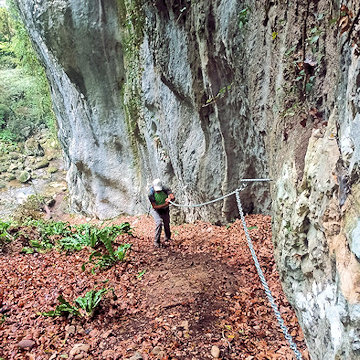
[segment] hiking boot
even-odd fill
[[[154,247],[156,248],[160,248],[160,242],[154,241]]]

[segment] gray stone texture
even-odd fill
[[[245,210],[258,212],[272,210],[274,250],[284,289],[297,312],[312,359],[360,359],[359,307],[360,303],[359,225],[360,203],[359,169],[360,151],[360,47],[359,1],[313,1],[165,0],[144,1],[64,0],[42,1],[16,0],[36,48],[47,70],[59,127],[59,136],[66,157],[70,193],[73,210],[106,219],[121,213],[143,213],[148,209],[147,188],[153,178],[161,177],[172,189],[180,203],[197,203],[218,197],[237,188],[241,178],[273,178],[270,188],[263,184],[248,186],[242,194]],[[235,199],[229,198],[215,205],[194,210],[173,210],[173,219],[192,221],[196,219],[225,222],[237,215]]]

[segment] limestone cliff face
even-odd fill
[[[360,359],[360,301],[359,297],[360,255],[360,203],[359,199],[360,119],[359,2],[345,0],[342,5],[336,0],[305,1],[173,0],[91,0],[84,2],[72,0],[37,1],[16,0],[36,47],[47,70],[59,125],[59,133],[68,165],[68,181],[74,210],[105,218],[119,214],[144,212],[147,207],[146,188],[153,178],[161,177],[173,188],[179,202],[199,202],[215,198],[238,187],[240,178],[269,177],[273,179],[270,190],[263,184],[248,187],[241,195],[247,211],[268,211],[271,202],[275,252],[285,291],[296,309],[306,337],[312,359]],[[228,220],[236,215],[235,199],[230,198],[222,203],[195,211],[175,212],[178,219]]]
[[[69,167],[68,178],[73,209],[103,218],[114,216],[122,212],[129,213],[145,212],[148,207],[147,190],[153,178],[160,177],[171,186],[179,202],[200,202],[220,196],[237,188],[241,178],[267,177],[264,141],[266,133],[266,122],[263,114],[253,115],[252,103],[259,99],[249,98],[248,77],[250,73],[243,65],[249,61],[245,43],[238,26],[238,3],[234,1],[220,2],[216,5],[205,1],[194,2],[132,1],[127,0],[109,1],[92,0],[86,2],[58,0],[44,2],[18,1],[29,30],[48,72],[59,124],[59,136],[63,145]],[[235,199],[195,212],[178,212],[177,216],[188,219],[207,218],[215,221],[233,218],[236,214]],[[270,200],[269,189],[265,186],[255,187],[244,192],[245,210],[269,209]]]

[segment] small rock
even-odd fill
[[[77,333],[78,334],[82,335],[86,334],[86,332],[83,327],[78,326],[76,329]]]
[[[35,344],[36,343],[32,340],[28,340],[24,339],[26,340],[21,340],[17,345],[20,349],[24,350],[28,350],[33,348]]]
[[[48,173],[52,174],[57,172],[58,170],[58,168],[51,166],[50,166],[47,171],[48,171]]]
[[[18,169],[19,168],[18,164],[14,163],[12,165],[11,163],[8,169],[9,172],[13,172],[13,171]]]
[[[157,346],[155,346],[151,352],[152,354],[157,355],[163,350],[161,347]]]
[[[161,360],[167,358],[167,355],[165,351],[160,351],[157,355],[156,359]]]
[[[211,354],[213,357],[214,358],[219,358],[220,354],[220,350],[217,346],[213,345],[211,349]]]
[[[15,152],[10,152],[9,155],[10,159],[15,160],[19,159],[21,155],[19,153]]]
[[[89,333],[89,336],[92,337],[97,337],[98,336],[98,332],[95,328],[93,331],[92,329]]]
[[[189,329],[189,324],[187,320],[185,320],[181,322],[180,327],[184,328],[184,330],[188,331]]]
[[[73,325],[67,325],[65,328],[66,334],[69,335],[75,334],[76,330],[75,326]]]
[[[116,352],[113,350],[105,350],[102,354],[102,359],[115,359],[116,357]]]
[[[45,204],[49,207],[53,207],[55,205],[56,201],[54,198],[50,198],[45,200]]]
[[[50,360],[55,360],[57,358],[57,354],[59,354],[55,351],[51,356],[49,359]]]
[[[141,353],[137,352],[130,358],[128,359],[131,360],[143,360],[143,357]]]
[[[49,166],[49,162],[45,159],[43,160],[41,160],[34,164],[33,168],[36,169],[41,169]]]
[[[69,354],[69,355],[74,357],[76,355],[80,354],[82,352],[87,353],[89,351],[90,347],[88,344],[83,344],[79,343],[81,344],[75,344],[73,348],[71,350]]]

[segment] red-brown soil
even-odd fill
[[[145,359],[212,359],[211,350],[213,346],[220,348],[220,359],[296,359],[280,329],[260,282],[239,220],[225,228],[202,222],[172,227],[173,241],[166,247],[155,250],[152,245],[153,221],[150,216],[120,218],[117,222],[129,221],[133,228],[133,236],[123,235],[116,239],[118,243],[131,242],[133,246],[125,262],[118,263],[109,269],[92,273],[89,267],[84,273],[80,266],[88,259],[91,249],[86,249],[70,254],[53,250],[40,254],[24,254],[19,252],[22,245],[15,241],[0,254],[0,358],[9,359],[128,359],[138,352]],[[304,359],[309,359],[298,322],[282,291],[272,252],[270,216],[250,215],[246,219],[258,258],[281,313]],[[41,316],[41,312],[53,310],[58,303],[57,298],[60,293],[70,302],[92,289],[113,288],[114,292],[108,292],[92,318],[52,318]],[[21,339],[32,339],[36,345],[30,350],[20,350],[17,345]],[[82,352],[71,352],[76,344],[90,345]]]

